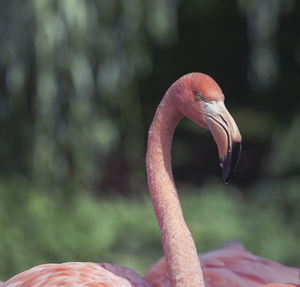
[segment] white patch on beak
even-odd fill
[[[220,111],[224,110],[225,106],[224,102],[222,101],[217,101],[219,102],[213,101],[209,101],[201,100],[201,104],[203,109],[206,116],[209,115],[214,116],[212,115],[220,114]]]

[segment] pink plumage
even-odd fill
[[[77,262],[68,262],[70,263],[40,265],[19,274],[15,276],[3,284],[1,287],[51,287],[55,286],[70,287],[80,286],[87,287],[150,287],[150,284],[146,282],[143,278],[133,271],[127,268],[121,266],[110,264],[83,263]]]

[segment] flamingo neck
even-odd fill
[[[172,287],[182,287],[186,286],[193,287],[204,287],[203,276],[196,248],[193,239],[184,219],[181,207],[173,177],[171,165],[171,147],[174,131],[178,123],[182,117],[182,115],[172,102],[171,95],[167,93],[160,104],[157,110],[153,121],[149,131],[146,164],[148,179],[148,184],[155,212],[161,232],[162,239],[168,270],[168,275]]]

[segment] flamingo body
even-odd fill
[[[233,246],[210,252],[199,256],[204,276],[205,286],[208,287],[256,287],[260,285],[276,282],[281,285],[266,285],[266,287],[287,286],[298,286],[296,285],[287,285],[282,283],[291,283],[295,284],[299,283],[299,273],[297,268],[287,267],[267,259],[256,256],[249,252],[239,245]],[[146,276],[147,281],[154,287],[170,287],[170,285],[167,274],[167,269],[165,260],[162,257],[150,270]]]
[[[69,263],[55,264],[50,264],[40,265],[19,274],[6,281],[1,287],[41,287],[39,286],[48,287],[58,286],[65,287],[73,287],[77,286],[90,287],[150,287],[149,283],[135,272],[127,268],[117,265],[106,263],[100,264],[85,262],[67,262]]]

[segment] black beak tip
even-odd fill
[[[231,175],[231,170],[228,168],[223,168],[223,172],[222,176],[223,178],[223,182],[226,184],[228,184],[232,174]],[[223,165],[224,167],[224,164]]]
[[[238,163],[240,155],[241,149],[241,142],[233,142],[232,147],[232,149],[229,149],[225,158],[224,159],[220,159],[220,165],[223,171],[223,180],[225,184],[228,184],[229,180],[234,172]]]
[[[224,184],[228,184],[229,182],[230,177],[231,176],[227,177],[223,175],[223,180]]]

